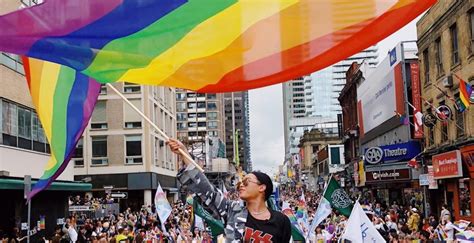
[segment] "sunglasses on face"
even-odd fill
[[[249,185],[249,183],[254,183],[258,185],[261,185],[261,183],[257,181],[254,181],[249,178],[244,178],[240,183],[240,180],[237,184],[237,188],[240,188],[241,186],[245,186],[245,187]]]

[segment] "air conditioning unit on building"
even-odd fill
[[[442,85],[445,87],[452,87],[453,85],[453,79],[452,75],[447,75],[442,81]]]

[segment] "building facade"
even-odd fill
[[[421,151],[420,134],[420,127],[415,131],[412,105],[417,108],[420,104],[418,61],[416,56],[417,50],[414,42],[402,42],[391,49],[388,56],[372,71],[368,74],[362,73],[358,74],[349,69],[348,74],[355,74],[352,86],[356,84],[357,100],[357,122],[352,119],[349,114],[345,117],[343,130],[346,138],[346,146],[351,150],[346,152],[353,163],[347,167],[348,174],[353,175],[354,185],[361,186],[362,197],[391,205],[393,202],[406,203],[416,199],[416,206],[421,210],[426,208],[422,201],[417,199],[423,198],[423,190],[418,183],[419,170],[408,167],[409,161],[418,158]],[[354,90],[350,91],[351,87],[347,85],[346,96],[340,99],[348,107],[354,106]],[[358,161],[357,152],[364,160],[363,165]],[[355,141],[355,135],[359,136],[359,142]],[[401,119],[401,117],[409,117],[409,120]],[[359,151],[354,151],[358,143]]]
[[[121,202],[123,206],[127,206],[139,209],[143,205],[152,205],[152,197],[158,185],[168,192],[168,196],[177,196],[176,174],[177,168],[176,156],[167,148],[164,138],[135,111],[108,87],[102,86],[100,94],[90,122],[77,146],[73,159],[75,176],[76,180],[89,180],[93,185],[93,193],[100,197],[107,190],[128,192],[128,199]],[[118,90],[136,107],[140,110],[170,137],[174,137],[176,133],[176,94],[174,88],[151,86],[143,86],[127,83],[117,83],[113,86]]]
[[[460,104],[451,100],[458,100],[460,95],[460,79],[474,85],[474,0],[458,1],[448,0],[446,1],[438,1],[420,20],[417,24],[418,42],[420,53],[420,69],[422,88],[422,96],[427,101],[423,105],[423,112],[425,116],[436,117],[425,122],[425,134],[424,144],[426,149],[423,158],[424,162],[432,172],[435,182],[430,191],[432,195],[437,195],[432,206],[432,211],[436,212],[445,202],[451,210],[455,219],[466,219],[470,221],[474,220],[472,212],[474,205],[472,199],[474,195],[472,191],[474,187],[474,169],[473,165],[474,157],[474,111],[471,107],[461,113]],[[444,116],[436,115],[438,109],[443,112]],[[472,95],[469,102],[473,102]]]
[[[234,161],[234,144],[235,142],[234,137],[236,133],[238,143],[235,149],[238,149],[239,160],[243,170],[248,172],[252,171],[252,167],[250,149],[250,138],[249,115],[249,98],[248,93],[246,90],[245,92],[241,92],[227,93],[224,94],[225,110],[225,132],[226,156],[229,161]],[[232,96],[234,99],[234,109],[232,112]],[[231,117],[234,116],[234,119]]]
[[[198,93],[181,89],[176,89],[176,105],[177,127],[177,138],[181,141],[188,147],[188,151],[194,156],[198,163],[209,167],[211,158],[206,158],[206,151],[209,145],[209,139],[214,139],[213,146],[219,146],[219,144],[224,144],[225,138],[225,125],[224,98],[223,94],[208,94]],[[222,147],[224,153],[219,154],[218,157],[225,156],[225,149]],[[205,140],[208,140],[207,146]]]
[[[344,143],[346,164],[348,164],[360,161],[359,140],[359,129],[357,109],[357,90],[358,84],[363,80],[363,75],[359,63],[353,62],[349,69],[347,70],[346,75],[346,83],[344,87],[341,91],[338,98],[342,111],[343,130],[343,134],[341,134],[343,143]]]

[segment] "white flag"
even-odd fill
[[[162,191],[161,185],[159,185],[156,192],[155,197],[155,203],[156,211],[161,222],[162,222],[162,226],[163,226],[170,215],[171,215],[172,209],[163,190]]]
[[[312,234],[313,234],[317,226],[322,222],[331,214],[332,210],[330,203],[326,198],[322,197],[321,198],[318,207],[314,215],[307,237],[308,237]]]
[[[375,243],[382,242],[386,242],[384,239],[376,229],[373,224],[367,216],[357,200],[357,202],[354,205],[350,216],[346,224],[345,231],[341,238],[349,240],[353,242],[359,242],[369,243],[377,242]]]

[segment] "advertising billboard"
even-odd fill
[[[387,56],[365,81],[361,83],[357,90],[358,108],[359,122],[361,130],[361,134],[362,136],[396,115],[395,110],[401,114],[404,114],[404,98],[402,72],[400,59],[401,55],[401,47],[398,45],[390,52],[388,58]]]

